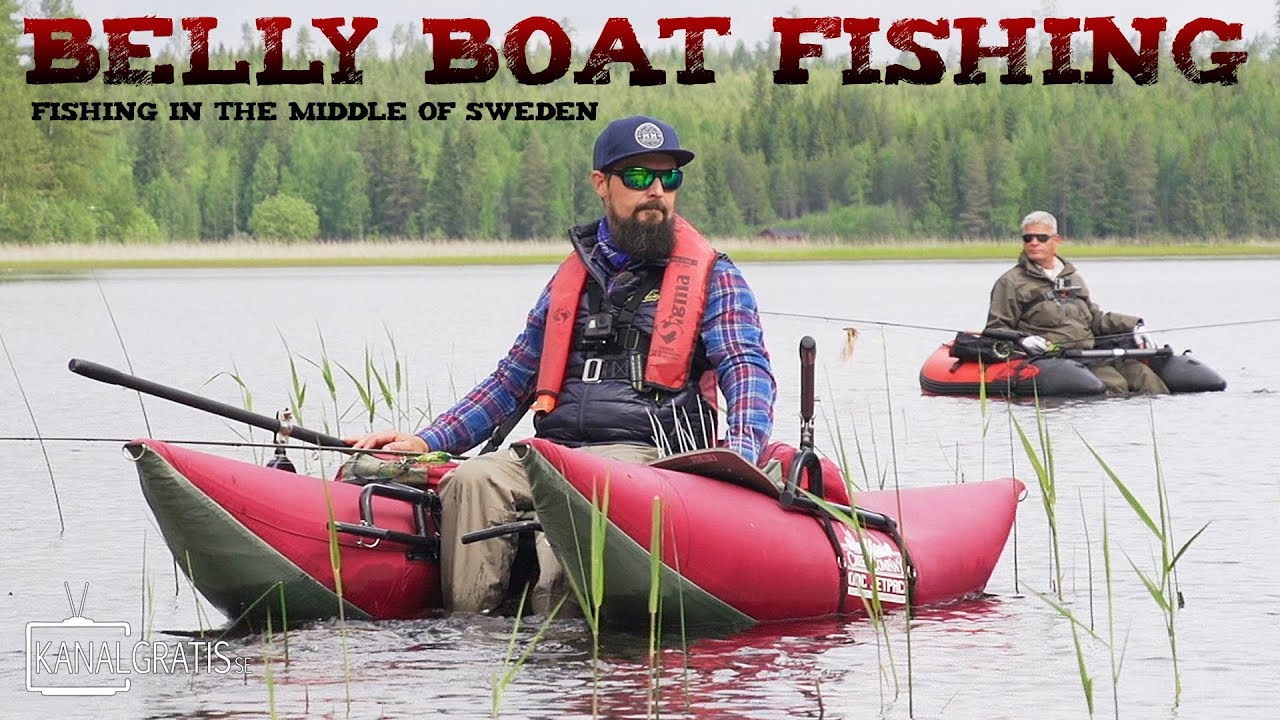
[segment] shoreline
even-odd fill
[[[528,241],[382,241],[275,243],[244,241],[144,245],[111,243],[75,244],[0,244],[0,273],[54,272],[122,269],[457,265],[522,265],[559,263],[567,252],[567,243],[561,239]],[[1013,260],[1018,246],[1008,241],[927,241],[852,243],[829,241],[716,238],[711,242],[738,262],[888,261],[969,260]],[[1071,258],[1235,258],[1280,256],[1280,240],[1236,240],[1222,241],[1140,243],[1135,241],[1096,243],[1072,242],[1064,244],[1063,254]]]

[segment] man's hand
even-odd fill
[[[407,451],[421,453],[427,453],[430,449],[425,441],[420,437],[416,435],[394,431],[382,431],[372,433],[356,438],[344,438],[354,449],[380,449],[394,451]]]
[[[1050,344],[1043,336],[1031,335],[1021,339],[1020,344],[1022,348],[1032,355],[1038,355],[1047,352],[1050,348]]]

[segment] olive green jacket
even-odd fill
[[[1142,320],[1135,316],[1105,312],[1091,301],[1088,289],[1072,263],[1058,256],[1064,265],[1056,284],[1023,252],[1017,265],[1002,275],[993,286],[986,328],[1015,330],[1026,334],[1042,336],[1049,341],[1068,348],[1087,349],[1094,347],[1094,336],[1128,333]]]

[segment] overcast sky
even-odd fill
[[[87,19],[152,15],[167,17],[210,15],[219,19],[223,42],[233,46],[239,43],[241,24],[257,16],[280,15],[293,18],[296,26],[314,17],[363,15],[379,18],[381,31],[409,21],[420,32],[420,17],[477,17],[487,20],[497,38],[518,20],[533,15],[545,15],[557,20],[568,18],[576,28],[579,43],[593,43],[608,16],[628,17],[646,46],[657,41],[656,18],[680,16],[730,16],[733,37],[752,44],[769,39],[772,17],[787,15],[794,9],[802,16],[879,17],[884,28],[893,20],[909,17],[948,18],[977,15],[995,21],[1003,17],[1053,15],[1062,17],[1115,16],[1124,28],[1132,17],[1167,17],[1173,29],[1196,17],[1207,16],[1244,24],[1245,39],[1264,33],[1273,35],[1276,10],[1274,0],[1111,0],[894,0],[888,3],[847,0],[649,0],[645,2],[611,3],[598,0],[467,0],[447,3],[394,0],[205,0],[168,2],[160,0],[76,0],[75,7]]]

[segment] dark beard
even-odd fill
[[[613,242],[619,249],[636,259],[649,261],[669,258],[674,248],[675,241],[674,228],[675,219],[673,215],[667,215],[665,220],[653,222],[639,220],[636,215],[640,210],[651,209],[663,210],[662,205],[648,206],[639,206],[630,218],[623,219],[610,213],[610,229]]]

